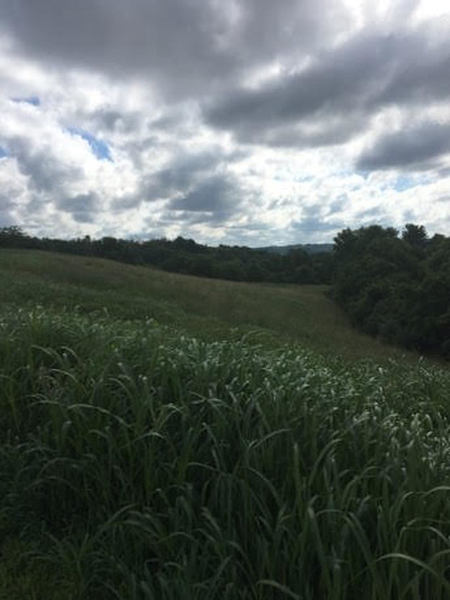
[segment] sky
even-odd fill
[[[439,0],[113,0],[0,0],[0,227],[18,225],[30,235],[65,238],[109,236],[140,239],[187,237],[211,245],[225,244],[254,246],[330,242],[341,229],[377,224],[402,229],[406,223],[424,224],[429,234],[450,235],[450,3]]]

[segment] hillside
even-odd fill
[[[144,265],[170,272],[224,280],[267,283],[302,284],[330,284],[333,266],[333,258],[331,252],[318,252],[314,245],[309,252],[307,247],[294,246],[265,251],[243,246],[208,246],[180,236],[173,240],[161,239],[136,240],[107,237],[92,240],[88,235],[83,238],[69,239],[42,238],[30,236],[17,226],[0,228],[0,248],[43,250],[50,252],[60,252],[73,255],[110,259],[134,265]]]
[[[347,316],[326,296],[327,286],[252,284],[206,279],[128,265],[107,260],[28,250],[0,250],[0,302],[13,304],[34,303],[56,307],[79,307],[84,312],[108,310],[114,316],[131,319],[147,316],[206,339],[231,338],[247,333],[257,340],[268,339],[271,343],[296,342],[319,351],[349,358],[375,357],[381,360],[406,356],[416,361],[417,355],[384,344],[351,328]]]
[[[0,256],[0,596],[0,600],[313,600],[448,600],[448,560],[450,531],[450,449],[449,371],[356,334],[319,287],[248,285],[176,275],[104,260],[28,251],[1,251]]]

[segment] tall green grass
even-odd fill
[[[0,563],[0,598],[142,599],[357,600],[443,600],[450,597],[450,482],[449,373],[437,367],[391,361],[381,366],[369,360],[350,363],[289,344],[275,349],[243,339],[209,342],[158,324],[153,318],[125,319],[102,312],[87,314],[81,309],[39,308],[3,309],[0,318],[0,532],[2,559]]]

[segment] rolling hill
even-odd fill
[[[28,250],[1,250],[0,255],[0,302],[13,304],[34,303],[56,307],[79,307],[86,312],[107,310],[117,317],[136,319],[149,316],[161,323],[170,325],[207,339],[228,338],[250,333],[259,339],[270,339],[272,343],[296,342],[319,351],[354,359],[374,356],[379,359],[408,357],[415,361],[417,355],[383,344],[351,328],[347,316],[326,296],[327,286],[254,284],[207,279],[170,273],[143,267],[132,266],[102,259]]]
[[[0,594],[0,600],[205,600],[323,600],[449,599],[448,562],[450,531],[450,448],[449,370],[356,333],[326,296],[327,287],[244,284],[177,275],[105,260],[42,252],[0,251]]]

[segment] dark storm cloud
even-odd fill
[[[238,0],[220,3],[216,0],[112,0],[81,0],[74,2],[55,0],[16,0],[0,5],[0,20],[4,30],[14,38],[23,52],[35,58],[110,74],[129,77],[148,77],[163,91],[187,95],[201,93],[249,68],[306,48],[310,51],[346,23],[346,12],[336,3],[329,0]]]
[[[316,57],[309,66],[300,72],[281,76],[257,89],[238,88],[213,102],[206,103],[204,109],[206,119],[214,126],[233,131],[239,140],[263,143],[267,140],[287,139],[290,144],[297,134],[299,145],[323,145],[344,141],[358,131],[364,129],[370,116],[382,107],[393,104],[415,104],[444,100],[450,96],[450,38],[436,35],[424,28],[408,32],[386,35],[380,33],[370,34],[366,31],[335,49],[323,52]],[[318,123],[318,131],[310,134],[300,131],[292,133],[290,140],[288,126]]]
[[[450,152],[450,125],[444,125],[436,123],[424,123],[419,126],[386,135],[376,140],[373,145],[362,153],[357,162],[357,167],[362,170],[405,169],[418,170],[427,169],[435,167],[440,156]]]

